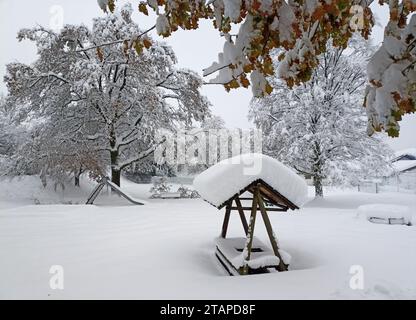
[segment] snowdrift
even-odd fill
[[[365,218],[371,222],[375,223],[388,224],[412,224],[412,213],[409,207],[400,205],[386,204],[370,204],[364,205],[358,207],[357,211],[359,217]]]

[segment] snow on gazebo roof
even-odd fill
[[[194,179],[194,186],[203,199],[215,206],[219,207],[234,196],[242,191],[253,182],[261,180],[294,204],[299,207],[305,203],[307,198],[307,186],[306,181],[292,170],[276,160],[266,155],[253,153],[255,154],[245,154],[221,161],[203,172]]]

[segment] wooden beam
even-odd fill
[[[238,212],[239,210],[239,215],[244,229],[246,237],[248,234],[248,224],[245,216],[244,211],[242,207],[240,199],[238,197],[234,199],[237,207]],[[232,208],[231,209],[232,211]]]
[[[269,185],[262,179],[257,179],[251,183],[245,188],[238,193],[234,195],[228,200],[224,201],[221,205],[215,207],[219,208],[217,209],[221,209],[226,206],[228,202],[237,197],[244,194],[247,191],[254,194],[254,190],[259,184],[261,189],[263,197],[266,198],[266,202],[270,202],[274,205],[281,207],[287,207],[293,210],[296,209],[300,209],[296,205],[286,198],[276,190]],[[240,198],[240,200],[245,199],[250,201],[250,198]]]
[[[243,275],[247,275],[249,270],[249,268],[248,263],[251,257],[251,253],[254,236],[254,230],[256,217],[257,209],[257,204],[259,193],[259,191],[257,187],[256,187],[253,198],[253,200],[250,219],[250,225],[248,230],[247,239],[246,245],[244,251],[246,254],[245,261],[246,259],[243,269]]]
[[[282,212],[287,212],[289,208],[285,207],[287,208],[279,208],[267,207],[267,209],[266,207],[267,211]]]
[[[230,217],[231,206],[231,202],[229,202],[226,207],[226,209],[223,223],[222,227],[222,230],[221,234],[222,238],[226,238],[227,231]]]
[[[283,212],[287,212],[288,208],[278,208],[268,207],[267,209],[268,211]],[[247,211],[253,209],[250,207],[241,207],[242,210],[246,210]],[[231,210],[236,211],[234,210],[239,210],[239,208],[237,207],[231,207]]]
[[[286,206],[279,204],[275,203],[275,202],[270,200],[270,201],[267,199],[263,199],[264,202],[266,206],[276,206],[280,208],[286,208]],[[249,200],[252,201],[253,199],[254,198],[242,197],[237,198],[241,201]]]
[[[266,229],[272,246],[274,254],[278,257],[280,262],[279,263],[278,270],[281,271],[287,271],[288,267],[284,262],[279,252],[279,249],[273,231],[266,209],[263,202],[263,200],[259,195],[258,201],[262,217],[265,224]]]
[[[266,185],[262,185],[260,188],[260,192],[263,197],[267,198],[267,200],[277,206],[282,207],[288,207],[288,204],[287,204],[285,199],[280,197],[280,194],[274,191],[267,186]]]
[[[270,196],[271,194],[272,199],[277,198],[275,201],[279,204],[282,205],[287,206],[293,210],[295,209],[299,209],[298,207],[276,190],[275,190],[269,185],[266,182],[262,181],[262,188],[260,188],[264,191],[265,189],[266,191]]]

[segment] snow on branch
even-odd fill
[[[167,37],[179,29],[191,30],[199,28],[199,19],[211,19],[214,26],[225,39],[224,47],[216,62],[204,70],[204,76],[216,75],[213,79],[206,80],[207,84],[223,84],[226,90],[235,88],[252,86],[254,97],[269,95],[274,90],[266,78],[274,74],[275,67],[270,55],[276,50],[280,50],[278,70],[279,77],[286,82],[289,88],[309,81],[315,68],[319,65],[319,56],[327,51],[326,44],[329,39],[333,39],[333,45],[338,48],[345,48],[352,35],[358,32],[367,40],[374,24],[374,18],[370,7],[372,0],[339,1],[335,0],[278,1],[228,0],[202,1],[198,0],[170,0],[160,1],[148,0],[139,2],[138,10],[147,16],[150,9],[157,15],[154,28],[160,36]],[[368,133],[384,130],[391,136],[396,136],[400,133],[398,123],[403,115],[416,111],[415,68],[415,17],[416,5],[415,0],[399,0],[395,1],[379,0],[380,5],[388,4],[390,12],[390,20],[385,31],[385,39],[382,46],[372,58],[369,65],[369,86],[365,94],[366,99],[365,104],[369,121]],[[99,5],[105,11],[115,12],[116,2],[112,0],[100,0]],[[239,28],[236,35],[230,34],[233,26]],[[127,42],[131,47],[135,43],[131,40]],[[94,45],[91,49],[99,47]]]
[[[169,130],[201,121],[210,113],[208,100],[201,94],[202,79],[194,72],[177,68],[177,61],[173,50],[165,44],[152,40],[148,34],[154,27],[142,32],[131,17],[133,11],[131,5],[127,4],[118,10],[93,20],[92,29],[82,25],[65,25],[60,32],[53,32],[39,27],[21,30],[18,37],[32,41],[37,45],[38,55],[33,64],[12,63],[8,65],[5,80],[9,93],[9,98],[15,107],[15,117],[20,124],[29,123],[28,136],[16,152],[16,172],[32,172],[47,176],[61,177],[79,171],[80,166],[100,177],[110,167],[116,184],[121,170],[134,163],[140,166],[154,150],[158,144],[156,131],[162,128]],[[72,150],[70,157],[64,150]]]

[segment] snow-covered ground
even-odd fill
[[[230,278],[218,266],[214,256],[214,240],[219,234],[223,216],[221,212],[200,199],[178,200],[149,200],[146,206],[133,206],[117,196],[100,196],[95,206],[82,205],[94,184],[83,181],[83,190],[68,187],[55,193],[53,186],[43,189],[38,178],[26,177],[20,180],[0,180],[0,298],[79,299],[97,298],[158,299],[313,299],[320,298],[339,299],[348,298],[369,299],[416,298],[416,226],[374,224],[357,217],[357,206],[376,203],[406,205],[412,207],[412,212],[416,212],[416,194],[395,193],[367,194],[349,190],[327,190],[326,199],[312,200],[300,211],[288,213],[270,213],[271,220],[282,248],[292,255],[291,268],[289,272]],[[64,290],[52,290],[49,286],[51,265],[61,265],[64,269]],[[123,188],[136,198],[148,198],[149,185],[137,185],[123,180]],[[352,290],[349,285],[355,265],[362,266],[364,274],[364,290]],[[241,236],[243,231],[237,216],[232,216],[228,235]],[[267,234],[260,221],[256,226],[256,235],[267,244]]]

